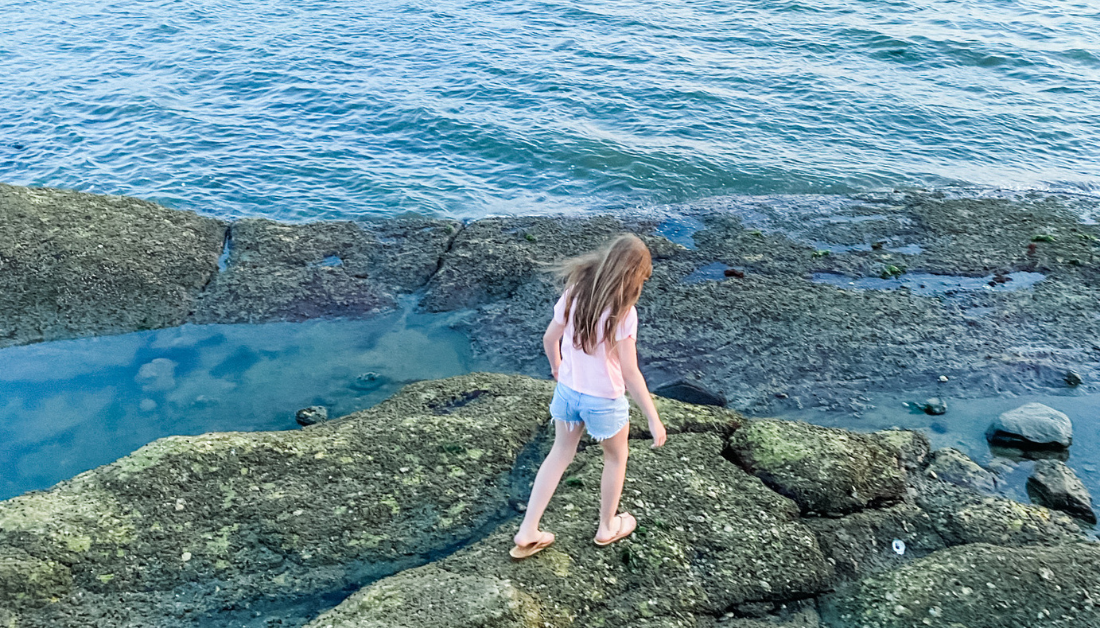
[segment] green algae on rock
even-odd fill
[[[984,495],[962,487],[933,481],[922,482],[915,501],[931,517],[934,527],[948,545],[983,543],[1003,545],[1053,544],[1076,541],[1083,538],[1080,529],[1069,515],[1039,506],[1021,503],[1001,497]]]
[[[510,581],[472,575],[455,574],[431,564],[420,568],[402,572],[363,589],[342,603],[339,611],[330,612],[312,625],[327,628],[543,628],[539,607],[532,596],[519,590]],[[444,590],[450,595],[439,595]]]
[[[1001,628],[1031,626],[1046,626],[1064,628],[1090,628],[1100,624],[1100,546],[1079,543],[1048,547],[1009,548],[982,544],[965,545],[942,550],[892,571],[873,575],[827,599],[823,615],[827,626],[838,628],[857,626],[865,628],[917,628],[934,627]]]
[[[631,460],[621,508],[636,515],[640,525],[634,536],[602,549],[594,545],[601,463],[595,447],[581,452],[555,496],[542,527],[558,535],[554,545],[528,560],[513,562],[506,557],[514,529],[506,525],[479,542],[427,567],[400,574],[409,589],[418,592],[417,607],[450,608],[454,593],[453,578],[473,578],[482,583],[507,582],[524,596],[525,616],[502,626],[619,626],[642,620],[649,622],[720,614],[733,605],[747,602],[796,600],[828,589],[833,576],[812,532],[798,521],[798,507],[720,456],[722,437],[709,433],[676,435],[661,449],[651,449],[645,441],[631,441]],[[381,580],[310,624],[311,628],[372,625],[388,612],[368,602],[384,598],[393,578]],[[514,601],[518,596],[495,596],[496,616],[515,617]],[[535,616],[537,623],[522,623]]]
[[[45,188],[26,188],[0,184],[0,347],[57,339],[182,325],[203,289],[217,271],[217,261],[224,237],[225,225],[220,221],[126,197],[97,195]]]
[[[799,422],[772,420],[752,420],[734,432],[729,441],[728,454],[735,462],[779,492],[794,499],[805,512],[841,514],[859,510],[872,504],[885,503],[900,500],[905,490],[905,475],[899,463],[900,452],[888,440],[876,435],[861,434]]]
[[[172,611],[164,601],[192,582],[220,583],[219,592],[193,598],[191,612],[200,614],[262,596],[297,596],[347,586],[356,564],[373,565],[376,571],[391,572],[465,542],[508,512],[517,457],[548,419],[549,383],[523,378],[478,374],[412,385],[381,406],[303,430],[261,433],[225,433],[161,439],[114,463],[86,473],[47,492],[29,494],[0,503],[0,554],[29,557],[19,568],[0,568],[0,591],[28,592],[4,600],[2,606],[25,626],[89,626],[89,616],[126,599],[132,618],[163,625],[156,614]],[[472,404],[441,409],[433,402],[457,389],[486,391]]]

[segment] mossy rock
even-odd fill
[[[432,565],[452,575],[510,584],[537,604],[544,626],[620,626],[643,620],[654,625],[674,625],[672,618],[713,617],[733,605],[749,601],[801,599],[829,588],[833,576],[812,532],[799,522],[797,506],[720,456],[723,440],[718,434],[674,434],[663,448],[651,449],[647,440],[633,440],[621,508],[637,516],[639,527],[634,536],[602,549],[592,543],[598,517],[599,484],[602,467],[600,450],[591,447],[579,454],[551,502],[542,527],[556,534],[556,543],[532,558],[516,562],[507,557],[516,525],[505,525],[479,542]],[[442,599],[455,594],[455,588],[433,571],[419,570],[418,584],[409,586],[425,596]],[[391,587],[392,577],[370,586],[354,600],[371,596],[374,589]],[[342,605],[332,614],[350,618],[356,613]],[[309,626],[322,628],[328,625],[323,616]]]
[[[205,286],[215,274],[224,237],[225,223],[189,212],[177,211],[137,199],[44,188],[27,188],[0,184],[0,346],[90,335],[166,327],[182,324]]]
[[[20,550],[13,548],[0,548],[0,607],[13,603],[20,605],[37,606],[56,600],[67,593],[72,585],[72,578],[69,569],[61,562],[39,560]]]
[[[1053,547],[1008,548],[981,544],[974,544],[942,550],[895,570],[871,576],[827,599],[823,605],[825,625],[837,628],[924,628],[928,626],[979,628],[1001,628],[1031,626],[1056,626],[1064,628],[1090,628],[1100,624],[1100,548],[1093,544],[1071,544]]]
[[[1079,527],[1069,515],[1040,506],[1027,504],[1000,497],[986,495],[958,486],[932,481],[922,483],[916,500],[918,505],[929,514],[936,529],[948,545],[958,545],[972,543],[987,543],[1001,545],[1052,544],[1078,541],[1083,538]]]
[[[877,435],[862,434],[804,423],[769,419],[748,421],[729,438],[728,455],[746,470],[760,478],[769,486],[796,501],[805,513],[845,514],[870,506],[900,500],[905,490],[905,476],[899,462],[900,452],[889,440]]]
[[[530,595],[522,592],[506,580],[454,574],[433,565],[427,565],[390,577],[353,595],[336,608],[317,618],[311,625],[321,628],[542,628],[543,624],[538,606]]]
[[[174,589],[195,582],[220,582],[218,594],[208,592],[189,602],[197,615],[261,596],[296,595],[338,589],[356,580],[354,564],[364,564],[384,573],[426,561],[430,555],[462,544],[511,512],[510,501],[517,490],[516,459],[548,421],[549,382],[520,377],[475,374],[412,385],[378,407],[308,429],[281,432],[223,433],[161,439],[117,461],[47,490],[0,502],[0,553],[30,556],[31,572],[0,570],[0,591],[22,590],[49,565],[62,565],[73,574],[70,593],[38,614],[21,612],[33,599],[16,601],[11,611],[22,613],[21,626],[80,625],[71,609],[106,603],[126,608],[133,618],[167,612],[153,601],[158,591],[171,598]],[[473,402],[457,405],[446,402],[460,391],[482,391]],[[121,595],[139,597],[119,606]]]

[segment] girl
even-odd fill
[[[539,530],[539,522],[567,466],[572,462],[584,428],[603,446],[604,464],[601,484],[600,519],[594,540],[597,545],[607,545],[632,534],[638,523],[630,513],[617,514],[624,479],[628,451],[629,405],[623,393],[627,390],[646,416],[656,448],[664,444],[667,435],[637,364],[636,348],[637,314],[634,305],[652,271],[651,255],[642,240],[628,233],[615,238],[601,250],[562,262],[557,274],[565,281],[565,288],[554,309],[554,316],[542,339],[557,385],[550,407],[556,430],[553,447],[538,471],[523,522],[515,538],[511,556],[521,560],[553,544],[555,535]]]

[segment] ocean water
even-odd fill
[[[624,0],[380,0],[376,2],[179,0],[128,2],[96,0],[0,0],[0,181],[138,196],[221,217],[260,215],[283,219],[344,218],[412,211],[462,217],[499,213],[576,212],[684,201],[730,193],[824,193],[897,187],[969,185],[1098,192],[1100,157],[1100,5],[1088,1],[897,0],[686,0],[681,2]]]

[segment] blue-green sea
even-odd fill
[[[379,0],[374,2],[257,0],[0,0],[0,181],[138,196],[216,216],[260,215],[284,219],[356,217],[413,211],[463,217],[500,213],[578,212],[685,201],[727,193],[823,193],[898,187],[964,185],[1100,192],[1100,5],[1089,1],[917,0],[679,0]]]

